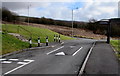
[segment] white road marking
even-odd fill
[[[70,48],[74,48],[76,46],[70,46]]]
[[[63,45],[62,47],[60,47],[54,50],[47,53],[47,55],[48,55],[64,47]]]
[[[94,48],[95,44],[95,41],[89,52],[87,55],[87,56],[80,70],[79,75],[82,75],[87,62],[89,57],[91,53],[93,48]]]
[[[8,59],[0,59],[0,61],[6,60]]]
[[[74,56],[84,47],[82,47],[76,51],[72,56]]]
[[[28,61],[31,62],[35,60],[32,60],[26,59],[23,61]]]
[[[4,73],[4,75],[8,74],[14,71],[23,67],[24,66],[29,64],[35,60],[29,60],[29,62],[18,67],[13,69],[14,70],[7,71],[9,72]]]
[[[18,61],[20,59],[10,59],[8,60],[14,61]]]
[[[19,62],[16,64],[28,64],[25,62]]]
[[[13,63],[10,61],[3,61],[0,63]]]
[[[63,44],[64,44],[64,42],[60,43]]]

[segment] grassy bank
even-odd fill
[[[37,42],[38,37],[42,38],[41,39],[41,42],[44,43],[45,43],[46,40],[45,39],[47,35],[49,38],[49,42],[53,42],[54,34],[59,34],[48,29],[41,28],[29,26],[18,25],[12,24],[2,24],[2,30],[5,31],[9,32],[10,33],[17,33],[23,36],[28,39],[31,37],[29,36],[33,36],[32,37],[33,42]],[[63,35],[61,35],[61,40],[67,40],[74,39]],[[25,29],[22,29],[23,28]],[[31,35],[30,34],[31,32]]]
[[[46,36],[50,37],[49,38],[49,42],[53,42],[54,34],[59,34],[57,33],[47,29],[35,27],[29,26],[20,25],[10,24],[2,24],[2,33],[0,33],[0,38],[2,38],[2,40],[0,40],[2,43],[2,53],[0,53],[0,55],[3,54],[11,53],[11,52],[27,48],[29,47],[29,43],[28,42],[24,42],[11,35],[7,34],[10,33],[17,33],[23,36],[27,39],[31,38],[29,37],[32,36],[32,41],[37,43],[38,36],[39,37],[41,38],[41,42],[44,43],[45,43],[46,39]],[[73,38],[62,35],[61,36],[61,40],[68,40],[73,39]],[[31,46],[38,46],[34,44],[34,45]],[[30,34],[31,32],[31,36]]]
[[[111,40],[111,43],[112,45],[118,53],[118,57],[120,58],[120,40]]]
[[[11,52],[19,50],[26,48],[30,47],[29,46],[29,43],[25,42],[23,42],[20,40],[19,40],[13,36],[9,35],[6,33],[2,33],[2,54],[10,53]],[[0,53],[0,55],[1,55],[1,54]]]

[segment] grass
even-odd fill
[[[12,53],[10,52],[16,51],[27,48],[29,47],[29,43],[27,42],[23,42],[20,40],[19,40],[15,37],[11,35],[7,34],[8,33],[17,33],[23,36],[27,39],[31,38],[30,37],[30,34],[26,31],[24,29],[28,30],[29,31],[32,33],[32,41],[37,43],[37,40],[40,35],[41,41],[43,43],[45,43],[46,39],[46,36],[50,37],[49,38],[49,42],[53,42],[54,34],[59,34],[57,33],[47,29],[35,27],[29,26],[19,25],[21,27],[17,27],[19,26],[14,24],[2,24],[2,34],[0,31],[0,38],[3,38],[1,39],[0,40],[1,43],[2,41],[2,47],[0,46],[2,49],[1,48],[2,52],[0,52],[0,56],[2,54]],[[73,39],[73,38],[62,35],[61,36],[61,40],[68,40]],[[34,47],[38,45],[33,44],[32,46]],[[22,27],[23,28],[25,28],[23,29],[19,28]],[[18,30],[19,29],[19,32]]]
[[[2,33],[2,53],[0,55],[2,54],[6,54],[14,51],[20,50],[26,48],[30,47],[29,46],[29,43],[25,42],[21,42],[23,41],[17,39],[17,38],[6,33]],[[34,46],[35,46],[35,45],[34,44]]]
[[[111,40],[111,44],[115,49],[118,53],[118,55],[117,55],[120,59],[120,40]]]
[[[40,28],[36,27],[28,26],[19,25],[21,27],[31,32],[32,34],[32,40],[33,42],[37,42],[38,37],[40,37],[42,43],[45,43],[46,39],[45,39],[47,35],[49,38],[49,42],[53,42],[54,34],[59,34],[48,29]],[[26,31],[18,27],[18,25],[11,24],[6,24],[8,25],[2,24],[2,30],[5,31],[7,30],[8,32],[13,33],[18,33],[23,36],[27,38],[28,40],[30,38],[30,34]],[[67,36],[61,35],[61,40],[69,40],[74,38],[72,38]],[[19,28],[19,33],[18,31]]]

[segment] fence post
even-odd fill
[[[33,47],[32,46],[32,39],[30,37],[29,42],[30,43],[29,48]]]
[[[40,37],[38,37],[38,47],[40,47]]]
[[[48,46],[48,35],[46,38],[46,46]]]

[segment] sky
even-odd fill
[[[28,0],[30,1],[26,0],[27,1],[23,0],[2,0],[2,7],[6,7],[7,8],[11,11],[17,13],[19,15],[24,16],[28,16],[28,5],[29,7],[29,16],[33,17],[37,17],[42,18],[40,17],[50,18],[58,20],[64,20],[71,21],[72,19],[72,9],[73,11],[73,17],[74,21],[88,21],[93,18],[97,20],[103,19],[116,18],[118,17],[118,1],[120,0]]]

